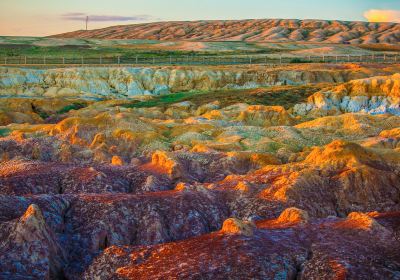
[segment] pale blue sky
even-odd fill
[[[363,15],[369,10],[390,10],[390,21],[400,21],[400,0],[269,0],[113,0],[107,1],[87,0],[0,0],[0,35],[29,35],[40,36],[82,29],[84,25],[79,19],[87,14],[99,21],[91,21],[90,28],[96,28],[119,24],[126,24],[139,22],[167,20],[223,19],[273,18],[328,19],[353,20],[367,20]]]

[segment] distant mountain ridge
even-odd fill
[[[105,28],[87,31],[83,30],[50,36],[54,38],[132,39],[154,40],[169,41],[236,41],[259,42],[309,42],[342,43],[360,44],[383,43],[396,44],[400,42],[400,23],[373,23],[357,21],[317,20],[273,19],[251,19],[249,20],[223,20],[201,21],[175,21],[113,26]]]

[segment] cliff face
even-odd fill
[[[177,41],[181,40],[196,41],[239,41],[262,42],[318,42],[341,43],[348,42],[357,44],[364,43],[399,43],[399,36],[400,24],[390,23],[347,22],[341,21],[266,19],[264,20],[228,20],[181,22],[161,22],[110,27],[96,30],[73,32],[52,36],[58,38],[86,38],[109,39],[137,39]]]
[[[262,86],[285,85],[299,85],[319,83],[341,83],[356,79],[379,75],[391,74],[399,70],[396,66],[384,68],[379,66],[366,69],[365,67],[350,65],[330,65],[326,67],[321,65],[287,66],[275,68],[267,68],[259,66],[244,68],[232,69],[232,67],[222,68],[215,67],[197,68],[172,68],[168,67],[154,68],[79,68],[40,70],[28,69],[0,68],[0,95],[13,95],[51,97],[68,97],[120,99],[144,95],[158,95],[184,91],[199,90],[203,91],[208,90],[253,88]]]
[[[326,91],[320,92],[310,96],[307,103],[299,104],[294,107],[294,113],[300,115],[322,115],[337,114],[349,112],[366,112],[370,114],[379,114],[388,113],[400,115],[400,74],[396,74],[392,76],[382,77],[376,77],[352,81],[348,83],[338,86]]]

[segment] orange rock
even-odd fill
[[[118,156],[113,156],[111,160],[111,164],[117,166],[122,166],[124,164],[122,158]]]
[[[278,222],[287,223],[296,223],[298,222],[305,223],[309,221],[309,216],[307,212],[303,210],[296,208],[292,207],[294,208],[288,208],[283,211],[280,215],[278,219]]]
[[[181,172],[178,163],[172,158],[164,151],[158,151],[152,154],[152,165],[153,165],[160,168],[168,174],[171,178],[175,179],[180,177],[181,176]]]
[[[354,228],[364,229],[368,231],[372,231],[376,232],[385,233],[385,234],[389,233],[387,229],[376,221],[371,215],[359,212],[353,212],[349,214],[347,218],[347,222],[351,222],[349,224],[353,225]]]
[[[205,145],[201,144],[196,144],[191,150],[191,152],[200,153],[208,153],[213,151],[212,149]]]
[[[342,165],[347,165],[347,166],[375,161],[383,161],[377,154],[370,151],[364,148],[357,144],[340,140],[336,140],[322,148],[317,148],[308,155],[305,162],[315,165],[333,165],[337,166]]]
[[[254,223],[249,221],[244,221],[234,218],[230,218],[226,220],[225,220],[222,227],[221,232],[228,234],[241,234],[247,236],[252,236],[254,231],[256,227]]]
[[[175,188],[175,190],[180,191],[181,191],[185,190],[188,186],[188,184],[186,183],[181,182],[177,184]]]
[[[295,122],[292,117],[283,107],[279,106],[270,106],[254,105],[248,107],[247,110],[241,111],[237,119],[240,121],[242,121],[248,125],[268,126],[291,125]]]
[[[250,189],[250,185],[246,182],[242,181],[240,182],[236,185],[235,189],[243,192],[248,192]]]

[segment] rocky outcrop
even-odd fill
[[[295,114],[303,116],[305,115],[320,116],[344,113],[351,112],[349,113],[363,112],[371,114],[383,114],[388,113],[396,115],[400,115],[400,73],[395,75],[386,77],[376,77],[365,79],[352,81],[334,88],[328,91],[319,92],[308,98],[308,102],[300,104],[294,106],[293,111]]]
[[[318,221],[313,219],[309,225],[287,226],[278,225],[274,228],[260,226],[251,236],[215,233],[204,235],[187,240],[169,243],[163,245],[134,247],[130,246],[117,246],[111,247],[95,259],[84,275],[84,279],[92,279],[98,277],[121,279],[157,279],[165,277],[179,279],[197,279],[201,277],[213,279],[241,279],[250,277],[258,279],[271,279],[278,276],[287,279],[332,279],[336,278],[357,279],[361,278],[366,279],[394,278],[397,274],[399,253],[396,247],[399,243],[389,236],[385,237],[371,232],[366,232],[355,228],[351,229],[338,228],[335,224],[343,220],[322,219]],[[380,215],[379,220],[384,223],[389,223],[391,228],[398,226],[399,222],[399,212],[390,216]]]
[[[1,229],[2,240],[0,246],[0,258],[1,262],[0,277],[11,279],[21,279],[24,277],[32,277],[36,279],[57,279],[63,275],[63,269],[66,260],[65,253],[61,247],[54,233],[47,225],[41,210],[36,204],[31,204],[22,217]]]
[[[87,266],[95,255],[112,246],[135,245],[150,245],[185,239],[219,229],[223,220],[227,218],[227,209],[217,196],[213,196],[199,192],[151,192],[141,195],[124,195],[120,194],[112,195],[84,195],[76,196],[71,205],[71,209],[66,216],[70,229],[68,233],[71,239],[72,252],[70,266],[74,273],[78,273]]]
[[[257,105],[253,106],[249,106],[246,110],[241,111],[237,119],[243,122],[247,125],[266,126],[289,126],[294,124],[294,120],[290,114],[281,106],[266,106]]]
[[[255,224],[249,221],[242,221],[235,218],[231,218],[226,220],[225,220],[222,226],[221,232],[227,234],[243,234],[241,235],[249,236],[253,235],[253,231],[255,228]]]
[[[303,210],[293,207],[294,208],[289,208],[284,210],[280,215],[278,218],[278,222],[285,223],[295,223],[297,222],[304,223],[309,221],[309,216],[307,212]]]
[[[370,215],[363,213],[357,212],[353,212],[348,215],[347,220],[344,221],[337,226],[345,228],[348,227],[363,229],[384,236],[390,236],[391,234],[390,230],[386,228],[383,226],[373,218],[371,214]]]
[[[92,101],[42,120],[40,124],[25,124],[13,123],[0,127],[0,279],[15,279],[270,279],[274,278],[295,279],[395,279],[399,272],[400,150],[400,116],[381,114],[349,113],[315,118],[311,115],[296,116],[287,104],[278,103],[286,107],[253,104],[270,104],[268,100],[286,91],[284,100],[291,100],[290,93],[297,94],[304,88],[282,86],[278,91],[254,90],[203,94],[190,94],[172,103],[169,97],[144,101],[124,100]],[[26,103],[13,99],[4,103],[9,113],[15,111],[35,114],[58,111],[75,103],[61,102],[31,100]],[[396,93],[393,86],[382,85],[361,90],[389,96]],[[209,99],[213,94],[223,96],[217,102]],[[348,95],[359,94],[355,85]],[[308,95],[300,93],[296,100]],[[248,100],[248,94],[258,97]]]
[[[280,68],[250,67],[252,68],[241,67],[233,69],[229,67],[175,67],[133,68],[129,67],[107,68],[69,68],[44,70],[13,68],[0,68],[0,95],[13,96],[57,98],[77,98],[92,99],[96,98],[117,99],[136,97],[146,95],[156,95],[167,94],[171,92],[177,92],[197,90],[203,91],[208,90],[256,88],[262,86],[285,85],[303,85],[311,83],[325,83],[344,82],[354,79],[368,77],[385,73],[389,74],[393,73],[394,69],[383,69],[379,67],[373,68],[366,72],[361,66],[356,72],[351,65],[344,66],[332,65],[327,68],[323,65],[285,66]]]
[[[117,166],[87,165],[74,166],[66,164],[54,163],[31,162],[27,160],[20,159],[18,160],[11,160],[6,163],[2,163],[2,168],[0,172],[0,194],[7,195],[50,194],[54,195],[59,194],[90,193],[141,193],[149,191],[156,191],[172,189],[172,184],[167,176],[157,174],[155,178],[152,173],[139,170],[139,166]]]
[[[394,235],[383,235],[379,232],[371,232],[355,227],[348,227],[344,228],[338,225],[346,222],[346,220],[330,220],[330,225],[324,224],[321,226],[326,228],[319,234],[314,235],[324,238],[324,242],[315,242],[311,236],[312,243],[307,260],[302,266],[300,274],[302,279],[308,279],[316,277],[329,278],[336,278],[357,279],[361,278],[370,279],[390,278],[393,277],[393,270],[387,270],[386,265],[380,262],[389,252],[393,252],[390,246],[394,245],[391,240]],[[384,214],[378,214],[378,219],[379,223],[387,223],[391,231],[398,221],[391,220],[394,216],[398,217],[398,213],[393,215],[392,218],[384,218]],[[390,259],[394,260],[399,258],[398,253],[394,253]],[[341,242],[334,241],[341,236]],[[373,254],[374,260],[369,259]],[[368,246],[362,245],[368,242]],[[367,267],[363,266],[368,263]]]
[[[176,179],[183,175],[179,165],[176,160],[175,160],[168,156],[166,152],[158,151],[156,151],[152,156],[152,165],[160,169],[168,174],[171,178],[172,179]]]
[[[196,90],[211,90],[227,88],[253,87],[259,85],[265,85],[275,83],[283,83],[283,79],[280,80],[272,77],[266,77],[260,72],[222,70],[214,69],[174,69],[167,67],[163,68],[91,68],[44,70],[0,68],[0,90],[5,94],[51,97],[71,97],[78,96],[86,98],[98,97],[103,98],[124,98],[145,95],[158,95],[172,92]]]
[[[213,186],[217,189],[237,189],[238,182],[245,181],[254,189],[247,198],[242,198],[235,200],[238,204],[233,204],[235,210],[240,217],[248,217],[250,209],[258,208],[258,213],[267,216],[277,212],[281,208],[295,207],[306,210],[310,216],[325,217],[330,215],[339,216],[344,216],[351,212],[358,211],[380,211],[399,210],[399,188],[400,178],[398,174],[398,158],[379,154],[376,151],[364,148],[356,144],[343,141],[335,141],[323,147],[314,148],[303,161],[289,163],[282,165],[269,165],[254,172],[241,176],[230,176]],[[287,210],[290,212],[283,212],[282,220],[292,221],[291,214],[296,219],[307,221],[306,214],[295,210]]]

